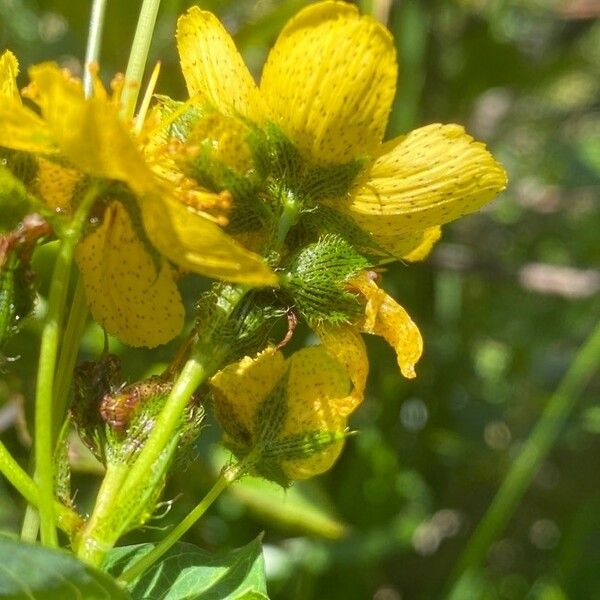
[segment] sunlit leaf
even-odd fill
[[[0,555],[2,559],[0,571],[0,597],[5,599],[66,600],[125,600],[130,597],[110,576],[86,565],[65,552],[29,544],[0,536]]]
[[[175,545],[163,556],[162,560],[132,582],[129,589],[134,599],[159,598],[163,600],[234,600],[267,599],[264,565],[260,540],[256,539],[245,546],[228,552],[209,553],[191,544],[180,542]],[[104,566],[111,574],[118,575],[136,562],[152,548],[152,544],[142,544],[112,549]]]

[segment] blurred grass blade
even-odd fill
[[[425,79],[425,59],[427,48],[428,38],[429,16],[423,4],[417,0],[406,0],[394,5],[389,18],[389,27],[396,41],[400,71],[398,88],[388,127],[388,137],[404,133],[416,126],[420,119],[421,98]]]
[[[586,384],[598,369],[600,362],[600,321],[579,351],[566,374],[548,403],[542,415],[521,450],[490,506],[469,541],[456,566],[454,576],[451,581],[455,582],[448,597],[452,600],[464,599],[465,582],[473,579],[484,561],[489,547],[502,531],[511,517],[517,505],[564,426]]]

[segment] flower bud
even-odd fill
[[[160,376],[154,376],[129,385],[123,385],[119,360],[113,355],[107,355],[98,361],[84,363],[77,367],[74,380],[75,391],[70,413],[82,440],[103,464],[130,463],[143,447],[172,388],[172,382]],[[182,417],[178,433],[178,442],[175,456],[177,460],[184,461],[188,459],[200,429],[204,411],[196,397],[192,397]]]

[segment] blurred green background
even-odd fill
[[[446,227],[442,241],[425,264],[392,266],[383,282],[420,325],[427,345],[414,382],[400,378],[391,350],[380,340],[368,339],[371,363],[368,397],[352,421],[358,431],[331,473],[284,492],[251,479],[234,487],[185,538],[207,549],[240,546],[262,532],[271,595],[275,599],[435,599],[445,597],[455,563],[544,407],[600,313],[600,210],[600,4],[594,0],[364,0],[360,8],[385,20],[397,39],[401,68],[398,94],[389,127],[390,136],[430,122],[458,122],[487,143],[509,170],[509,190],[485,210]],[[587,386],[563,432],[500,536],[467,587],[462,598],[517,599],[600,599],[600,380]],[[11,47],[24,66],[52,58],[80,74],[91,2],[69,0],[0,0],[0,48]],[[308,2],[302,0],[212,1],[198,3],[220,15],[257,76],[271,44],[287,19]],[[0,375],[0,432],[11,450],[26,462],[28,438],[23,418],[32,395],[39,322],[33,317],[8,354],[21,357]],[[164,498],[174,500],[167,515],[152,522],[153,527],[129,536],[125,543],[161,537],[160,530],[179,520],[205,492],[226,457],[217,449],[218,429],[211,424],[203,430],[198,461],[172,479]],[[163,61],[158,91],[180,99],[186,97],[173,39],[176,18],[192,1],[163,0],[150,59]],[[125,67],[140,2],[109,0],[100,73],[106,81]],[[174,345],[152,352],[132,351],[114,344],[132,379],[153,370],[170,356]],[[21,501],[0,480],[0,529],[17,531],[20,526]],[[98,480],[94,465],[75,451],[77,501],[85,507]],[[91,325],[84,340],[82,358],[94,357],[100,350],[103,336]],[[43,295],[50,251],[36,257]],[[186,279],[184,286],[191,306],[199,286]]]

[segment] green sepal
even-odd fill
[[[369,260],[372,265],[377,264],[381,257],[390,257],[390,253],[380,246],[370,233],[360,228],[352,218],[328,206],[321,204],[313,210],[307,213],[302,220],[301,227],[295,232],[297,237],[291,244],[301,245],[307,239],[314,239],[328,233],[339,235]]]
[[[253,290],[246,293],[242,299],[236,302],[234,297],[238,292],[235,286],[227,284],[216,284],[211,290],[203,294],[196,304],[197,318],[195,328],[202,340],[202,344],[210,351],[211,355],[220,357],[220,364],[227,364],[248,355],[252,355],[266,346],[275,323],[286,313],[276,306],[273,292],[268,290]],[[236,303],[233,310],[229,304],[228,296]]]
[[[54,463],[55,467],[54,476],[54,486],[56,497],[65,505],[74,508],[71,493],[71,466],[69,458],[70,443],[69,442],[69,434],[71,430],[70,423],[66,419],[58,436],[54,454]]]
[[[248,455],[252,454],[253,459],[247,464],[248,472],[259,475],[280,484],[285,487],[290,483],[277,461],[271,456],[272,448],[276,446],[278,436],[284,424],[287,411],[287,401],[286,397],[289,371],[286,371],[257,408],[251,432],[237,418],[235,409],[217,389],[213,390],[213,394],[220,394],[213,404],[216,416],[224,431],[224,443],[240,461],[246,459]]]
[[[268,456],[272,447],[277,443],[277,439],[284,425],[287,413],[287,390],[289,378],[289,368],[257,408],[253,425],[254,435],[254,449],[259,449],[260,456]]]
[[[353,182],[366,163],[367,158],[359,158],[345,163],[316,166],[307,162],[290,139],[273,122],[267,122],[261,133],[255,132],[249,136],[248,143],[252,152],[256,168],[263,178],[274,182],[276,190],[284,189],[298,198],[304,205],[306,210],[313,209],[320,200],[344,197],[350,189]]]
[[[186,142],[196,122],[201,118],[203,111],[197,104],[186,104],[182,102],[174,100],[165,95],[154,95],[158,101],[163,115],[168,117],[177,111],[181,112],[169,125],[166,129],[165,134],[166,138],[173,138],[181,142]]]
[[[319,241],[302,248],[291,260],[284,275],[280,279],[282,286],[291,296],[298,311],[312,324],[327,322],[334,323],[349,322],[361,312],[361,306],[355,295],[345,289],[346,282],[359,272],[370,267],[369,261],[340,236],[333,234],[324,235]]]
[[[18,333],[24,320],[33,310],[35,302],[35,296],[34,275],[30,269],[28,253],[20,254],[18,247],[3,249],[3,243],[8,238],[0,236],[0,367],[3,360],[1,352],[7,340]]]
[[[105,423],[106,437],[110,451],[107,457],[107,462],[131,464],[142,449],[173,387],[173,382],[160,376],[154,376],[126,386],[113,394],[104,396],[100,405],[100,414]],[[204,410],[196,396],[192,396],[182,416],[177,433],[177,446],[175,452],[175,460],[181,464],[187,464],[190,460],[194,445],[198,437],[204,416]]]
[[[115,355],[106,354],[97,361],[87,361],[82,363],[75,368],[73,379],[73,398],[69,410],[69,414],[78,434],[84,443],[102,464],[107,465],[107,456],[110,452],[107,443],[105,425],[100,413],[100,405],[105,396],[117,393],[124,385],[120,361]]]

